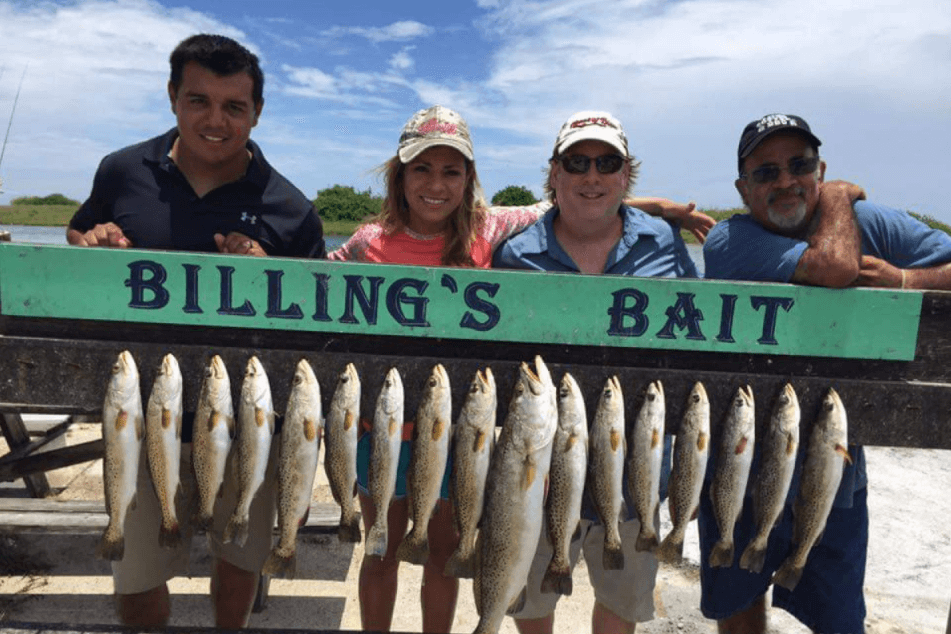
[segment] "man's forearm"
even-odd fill
[[[851,285],[860,274],[861,238],[852,205],[853,200],[848,187],[831,183],[823,186],[820,192],[816,223],[807,239],[808,247],[800,260],[793,277],[794,282],[821,286],[841,288]]]

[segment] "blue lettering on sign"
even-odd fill
[[[775,335],[775,331],[777,319],[777,315],[779,308],[783,308],[788,313],[794,304],[794,299],[787,297],[773,297],[751,296],[751,306],[758,312],[760,308],[765,307],[762,336],[757,340],[759,344],[768,345],[778,345]]]
[[[686,339],[704,341],[706,340],[700,329],[700,323],[703,319],[703,313],[695,307],[693,299],[695,294],[677,292],[678,298],[676,305],[666,308],[667,321],[663,328],[656,334],[659,339],[676,339],[673,330],[675,326],[679,330],[687,330]]]
[[[343,316],[339,319],[340,323],[353,324],[360,324],[354,313],[354,301],[359,304],[365,320],[368,325],[375,325],[377,321],[377,315],[379,288],[385,278],[373,276],[366,278],[371,285],[368,296],[361,283],[364,277],[357,275],[343,275],[346,283],[345,292],[345,308]]]
[[[220,306],[216,313],[222,315],[252,317],[257,314],[250,300],[245,300],[241,307],[235,308],[233,305],[233,287],[232,278],[235,270],[234,267],[224,266],[218,266],[221,281],[220,286]]]
[[[315,321],[328,322],[333,320],[329,315],[328,306],[329,274],[314,273],[315,281],[315,311],[312,318]]]
[[[265,270],[268,280],[268,296],[267,309],[264,316],[271,318],[296,319],[303,319],[303,312],[297,303],[292,303],[286,308],[281,308],[282,298],[282,288],[281,281],[284,274],[283,270]]]
[[[429,327],[430,325],[426,319],[426,306],[429,300],[422,296],[429,284],[425,281],[411,278],[403,278],[394,282],[387,291],[386,302],[389,313],[400,325],[410,327]],[[412,308],[412,315],[408,318],[404,310],[404,305]],[[410,296],[405,292],[408,288],[416,291],[416,296]]]
[[[736,343],[732,335],[735,307],[737,299],[737,295],[725,294],[720,295],[722,302],[721,312],[720,331],[715,340],[724,343]]]
[[[183,307],[183,312],[193,314],[201,314],[203,312],[199,305],[198,280],[198,274],[201,268],[199,265],[183,264],[185,271],[186,278],[185,303]]]
[[[162,309],[168,304],[170,298],[169,293],[163,285],[167,278],[167,273],[165,268],[157,262],[145,260],[139,260],[128,264],[130,271],[129,279],[123,284],[131,289],[131,298],[128,307],[138,309]],[[146,301],[145,296],[146,292],[152,292],[152,299]],[[145,278],[145,273],[151,273],[150,278]]]
[[[471,311],[467,311],[460,322],[460,327],[485,332],[495,327],[501,319],[501,313],[498,306],[479,297],[478,293],[483,290],[490,298],[495,297],[500,287],[499,283],[475,282],[465,288],[464,295],[465,302],[468,308],[478,311],[486,315],[487,319],[479,322]]]
[[[649,297],[640,290],[630,288],[612,292],[614,299],[613,305],[607,311],[611,318],[610,324],[607,333],[610,336],[638,337],[644,334],[649,326],[649,319],[644,313],[649,303]],[[634,323],[628,327],[624,325],[625,318],[633,318]],[[634,299],[634,306],[627,306],[627,299]]]

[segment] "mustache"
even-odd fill
[[[802,186],[795,186],[779,190],[774,190],[769,193],[767,199],[767,204],[772,204],[779,197],[792,195],[801,197],[804,197],[805,191]]]

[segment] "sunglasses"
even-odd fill
[[[564,170],[571,174],[586,174],[588,171],[592,162],[594,162],[598,173],[603,174],[613,174],[619,171],[622,167],[627,159],[617,154],[606,154],[593,159],[584,155],[563,155],[558,158]]]
[[[777,165],[764,165],[749,172],[748,174],[754,183],[761,184],[769,183],[777,180],[784,169],[794,176],[801,176],[814,173],[821,159],[817,156],[809,157],[797,157],[789,160],[787,168],[783,168]]]

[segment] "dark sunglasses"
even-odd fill
[[[797,157],[789,160],[788,164],[788,168],[783,168],[777,165],[764,165],[749,172],[748,174],[754,183],[761,184],[769,183],[777,180],[784,169],[787,169],[792,176],[801,176],[813,173],[817,169],[820,159],[817,155],[810,157]]]
[[[608,154],[597,157],[593,159],[584,155],[563,155],[558,158],[564,170],[571,174],[583,174],[587,173],[593,160],[599,174],[613,174],[619,171],[623,166],[626,159],[618,154]]]

